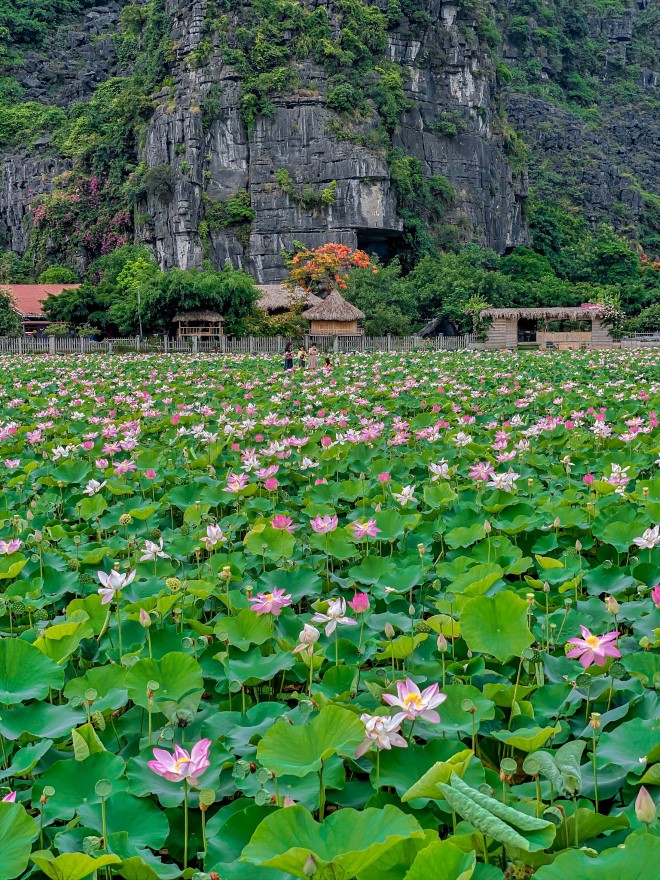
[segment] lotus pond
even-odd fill
[[[652,880],[658,876],[660,773],[657,700],[660,587],[660,363],[654,351],[527,354],[448,353],[355,355],[336,360],[331,371],[284,373],[279,359],[157,356],[0,359],[0,880],[31,876],[67,880],[87,878],[269,880],[500,880],[504,878]]]

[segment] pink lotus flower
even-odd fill
[[[17,469],[20,465],[20,459],[6,459],[4,462],[5,466],[10,470]]]
[[[314,652],[314,646],[320,636],[319,630],[310,624],[304,624],[303,630],[299,634],[299,643],[293,650],[293,654],[301,653],[305,653],[309,656],[312,656]]]
[[[150,468],[151,469],[147,469],[144,473],[144,477],[147,479],[152,480],[156,478],[157,474],[155,470]]]
[[[594,483],[595,478],[594,477],[591,473],[588,473],[583,476],[583,481],[585,485],[590,486]]]
[[[125,575],[113,569],[109,574],[99,571],[97,573],[98,578],[103,586],[98,589],[98,593],[102,598],[102,605],[109,604],[122,589],[132,583],[136,575],[135,570]]]
[[[215,524],[207,525],[207,533],[206,538],[202,539],[202,542],[206,545],[207,550],[211,550],[215,545],[226,543],[227,539],[224,535],[221,527]]]
[[[468,475],[472,480],[485,482],[490,479],[494,472],[493,468],[490,464],[483,462],[477,462],[468,470]]]
[[[346,601],[342,598],[336,598],[329,601],[327,611],[325,614],[318,612],[312,617],[312,623],[326,623],[325,632],[328,637],[332,635],[338,625],[357,625],[357,621],[345,616],[346,612]]]
[[[378,476],[378,478],[379,482],[383,484],[389,482],[391,479],[391,474],[388,472],[381,472]]]
[[[18,551],[22,546],[22,541],[18,539],[12,539],[7,542],[0,540],[0,555],[10,555]]]
[[[156,543],[150,540],[145,540],[145,546],[143,554],[140,558],[140,562],[151,561],[156,561],[157,558],[170,559],[169,555],[163,551],[163,538],[161,537],[158,543]]]
[[[249,480],[248,474],[241,474],[229,473],[227,480],[227,484],[224,490],[236,494],[247,487]]]
[[[370,604],[369,596],[364,593],[355,593],[354,597],[348,604],[356,614],[364,613],[369,610]]]
[[[660,584],[657,584],[653,589],[651,595],[652,600],[657,608],[660,608]]]
[[[210,739],[202,739],[194,745],[190,753],[176,744],[173,753],[157,748],[153,748],[154,760],[147,762],[150,769],[158,775],[172,782],[186,782],[192,786],[198,786],[199,778],[210,765],[208,758],[209,751],[212,743]]]
[[[435,683],[421,692],[419,687],[408,677],[405,682],[397,681],[397,695],[383,694],[383,699],[388,705],[402,707],[406,719],[413,720],[419,717],[431,723],[440,723],[440,716],[434,709],[446,700],[447,696],[439,692],[439,685]]]
[[[283,530],[293,534],[296,528],[292,520],[289,516],[282,514],[276,514],[271,521],[271,526],[277,530]]]
[[[269,491],[274,491],[279,487],[279,482],[276,478],[272,477],[265,480],[264,485],[265,489]]]
[[[571,659],[578,659],[585,669],[594,663],[598,666],[604,666],[607,657],[620,658],[621,654],[614,643],[620,634],[615,630],[602,636],[593,635],[585,626],[580,626],[583,638],[570,638],[567,643],[577,646],[569,651],[566,656]]]
[[[332,532],[338,528],[338,517],[335,515],[332,516],[328,515],[321,516],[319,515],[310,521],[310,525],[315,532],[319,534],[326,534]]]
[[[258,593],[256,597],[250,597],[249,600],[252,605],[252,610],[259,614],[272,614],[278,617],[282,609],[292,604],[290,594],[285,594],[285,589],[276,589],[271,593]]]
[[[12,803],[16,802],[17,794],[15,791],[10,791],[7,795],[2,798],[2,802],[5,802]]]
[[[378,528],[374,519],[370,519],[362,522],[356,521],[352,522],[349,527],[355,537],[359,539],[369,537],[376,538],[381,530]]]
[[[394,716],[374,716],[364,713],[360,717],[365,725],[365,738],[356,750],[355,757],[359,758],[375,745],[380,750],[391,750],[392,746],[406,748],[408,744],[404,738],[398,732],[402,723],[407,717],[405,713],[399,713]]]

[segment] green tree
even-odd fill
[[[20,316],[17,311],[15,302],[9,290],[5,288],[0,287],[0,336],[15,335],[22,331],[22,324]]]
[[[244,272],[227,266],[219,272],[205,269],[174,269],[167,273],[162,273],[152,281],[145,292],[143,323],[145,332],[162,333],[170,330],[173,317],[177,312],[199,309],[211,309],[221,313],[225,320],[225,332],[238,335],[245,330],[246,318],[251,313],[258,296],[258,292],[253,278]]]
[[[80,281],[76,272],[67,266],[58,266],[51,266],[40,274],[38,280],[39,284],[76,284]]]

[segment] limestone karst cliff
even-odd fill
[[[634,236],[653,235],[655,143],[659,129],[652,96],[657,84],[638,31],[658,22],[647,0],[616,2],[581,18],[582,0],[572,13],[566,0],[495,3],[479,0],[183,0],[97,4],[71,0],[80,9],[54,21],[46,39],[36,45],[24,40],[2,71],[22,106],[33,108],[8,132],[0,120],[2,187],[0,194],[0,244],[42,265],[59,260],[81,266],[117,243],[133,240],[151,245],[163,267],[231,263],[249,270],[262,282],[278,280],[284,273],[283,253],[300,241],[312,247],[331,240],[363,246],[384,256],[416,254],[431,245],[451,248],[472,241],[501,252],[527,242],[525,207],[530,181],[545,198],[568,197],[593,221],[609,220]],[[615,112],[599,105],[593,82],[613,83],[623,73],[630,92]],[[590,73],[579,71],[562,41],[583,29],[591,47]]]

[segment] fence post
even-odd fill
[[[140,339],[139,335],[135,337],[135,341],[136,351],[140,352]]]
[[[251,334],[248,339],[249,351],[250,355],[254,353],[254,338]]]
[[[49,354],[51,355],[55,354],[55,337],[53,336],[49,336],[48,340],[48,344]]]
[[[392,349],[392,338],[391,333],[387,333],[387,350],[389,353]]]
[[[17,340],[18,344],[18,351],[19,355],[23,355],[23,339],[20,335]]]
[[[282,336],[278,334],[276,338],[277,342],[277,349],[278,353],[281,351],[282,347]]]
[[[339,337],[335,335],[333,345],[333,350],[336,355],[339,351]]]
[[[163,340],[164,347],[164,351],[166,354],[169,350],[169,339],[167,335],[164,335]]]
[[[108,348],[107,350],[108,354],[112,354],[113,352],[113,344],[112,340],[109,340],[108,343]]]
[[[220,337],[220,349],[221,353],[225,353],[226,351],[226,337],[223,333]]]
[[[192,339],[192,353],[197,355],[198,351],[198,336],[193,336]]]

